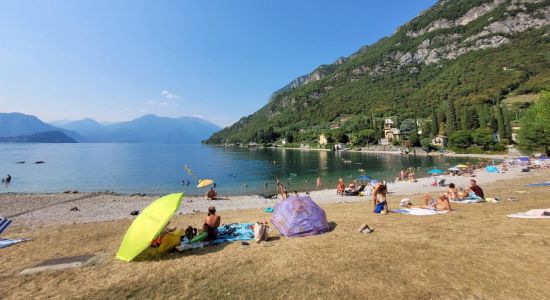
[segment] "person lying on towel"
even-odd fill
[[[440,211],[446,211],[450,212],[452,210],[450,202],[447,195],[445,194],[440,194],[437,199],[434,198],[428,194],[425,194],[424,199],[423,197],[424,203],[424,205],[416,206],[409,206],[412,208],[419,208],[435,210]]]
[[[387,214],[389,210],[388,205],[386,200],[387,192],[387,188],[386,184],[382,183],[377,183],[374,188],[373,195],[373,212],[379,214],[377,213]]]

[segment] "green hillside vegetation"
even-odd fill
[[[454,59],[444,59],[432,64],[413,62],[401,65],[388,58],[397,53],[414,53],[425,40],[430,39],[430,47],[444,47],[454,40],[462,47],[475,46],[467,39],[480,33],[489,23],[523,13],[538,14],[537,10],[549,6],[550,1],[524,5],[525,11],[506,10],[511,1],[506,1],[495,9],[464,26],[437,29],[412,38],[408,33],[424,29],[437,19],[455,20],[473,7],[488,1],[474,0],[440,2],[417,18],[401,27],[393,36],[385,38],[370,46],[364,47],[341,63],[322,67],[323,75],[321,79],[292,89],[286,89],[274,95],[271,101],[254,114],[243,118],[233,125],[214,134],[206,143],[245,143],[249,142],[272,143],[282,138],[296,142],[317,144],[319,135],[323,133],[336,142],[342,134],[347,136],[351,143],[358,146],[375,143],[383,137],[382,122],[385,117],[395,116],[398,129],[404,123],[414,127],[421,123],[423,127],[408,131],[401,143],[419,146],[422,140],[439,134],[449,136],[453,148],[462,148],[455,141],[466,131],[489,135],[498,133],[502,145],[479,145],[482,150],[500,150],[511,141],[512,132],[510,123],[519,119],[533,102],[529,101],[505,102],[513,96],[536,94],[550,87],[550,37],[548,33],[549,25],[516,34],[500,34],[511,41],[497,47],[471,51]],[[340,130],[331,130],[331,124],[339,124]],[[422,135],[418,136],[416,129],[422,129]]]

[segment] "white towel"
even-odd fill
[[[447,213],[447,211],[439,211],[431,209],[415,208],[400,208],[402,209],[393,210],[392,212],[400,214],[416,215],[421,216],[430,215],[434,215],[438,214]]]
[[[526,212],[516,213],[508,215],[508,217],[513,218],[527,218],[531,219],[535,218],[550,219],[550,216],[542,216],[543,212],[547,211],[550,212],[550,208],[546,208],[548,209],[536,209],[530,210]]]

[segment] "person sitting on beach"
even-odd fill
[[[389,210],[386,197],[387,197],[387,188],[386,184],[382,183],[377,183],[374,188],[373,195],[373,211],[374,213],[378,213],[387,214]]]
[[[208,200],[217,200],[218,198],[217,199],[217,194],[214,189],[215,188],[211,188],[205,195],[205,199]]]
[[[337,189],[337,194],[343,196],[345,191],[345,187],[343,178],[339,178]]]
[[[167,224],[159,236],[151,242],[151,247],[157,248],[155,249],[157,250],[151,253],[156,254],[165,254],[173,250],[176,246],[180,244],[181,238],[183,234],[183,230],[178,228],[174,226],[171,226]]]
[[[345,190],[346,193],[353,193],[357,191],[356,185],[354,183],[350,183],[348,186],[348,189]]]
[[[12,178],[11,175],[8,174],[5,178],[2,179],[2,183],[10,183]]]
[[[476,180],[472,180],[474,179],[470,180],[470,184],[469,188],[464,191],[467,193],[473,192],[478,198],[484,199],[484,193],[481,187],[477,185],[477,184]]]
[[[410,172],[408,175],[408,182],[417,182],[417,180],[415,178],[415,174],[414,172]]]
[[[216,215],[216,207],[212,206],[208,208],[208,214],[205,220],[203,227],[203,232],[207,232],[207,240],[212,241],[216,239],[218,234],[218,228],[220,225],[221,221],[221,217],[218,215]]]
[[[458,189],[456,188],[454,183],[450,183],[447,190],[446,194],[449,200],[459,200],[463,198],[461,197],[460,197]]]

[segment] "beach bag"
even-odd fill
[[[267,241],[268,237],[268,233],[269,227],[268,225],[262,223],[256,222],[254,226],[254,240],[258,243],[260,243],[262,241]]]

